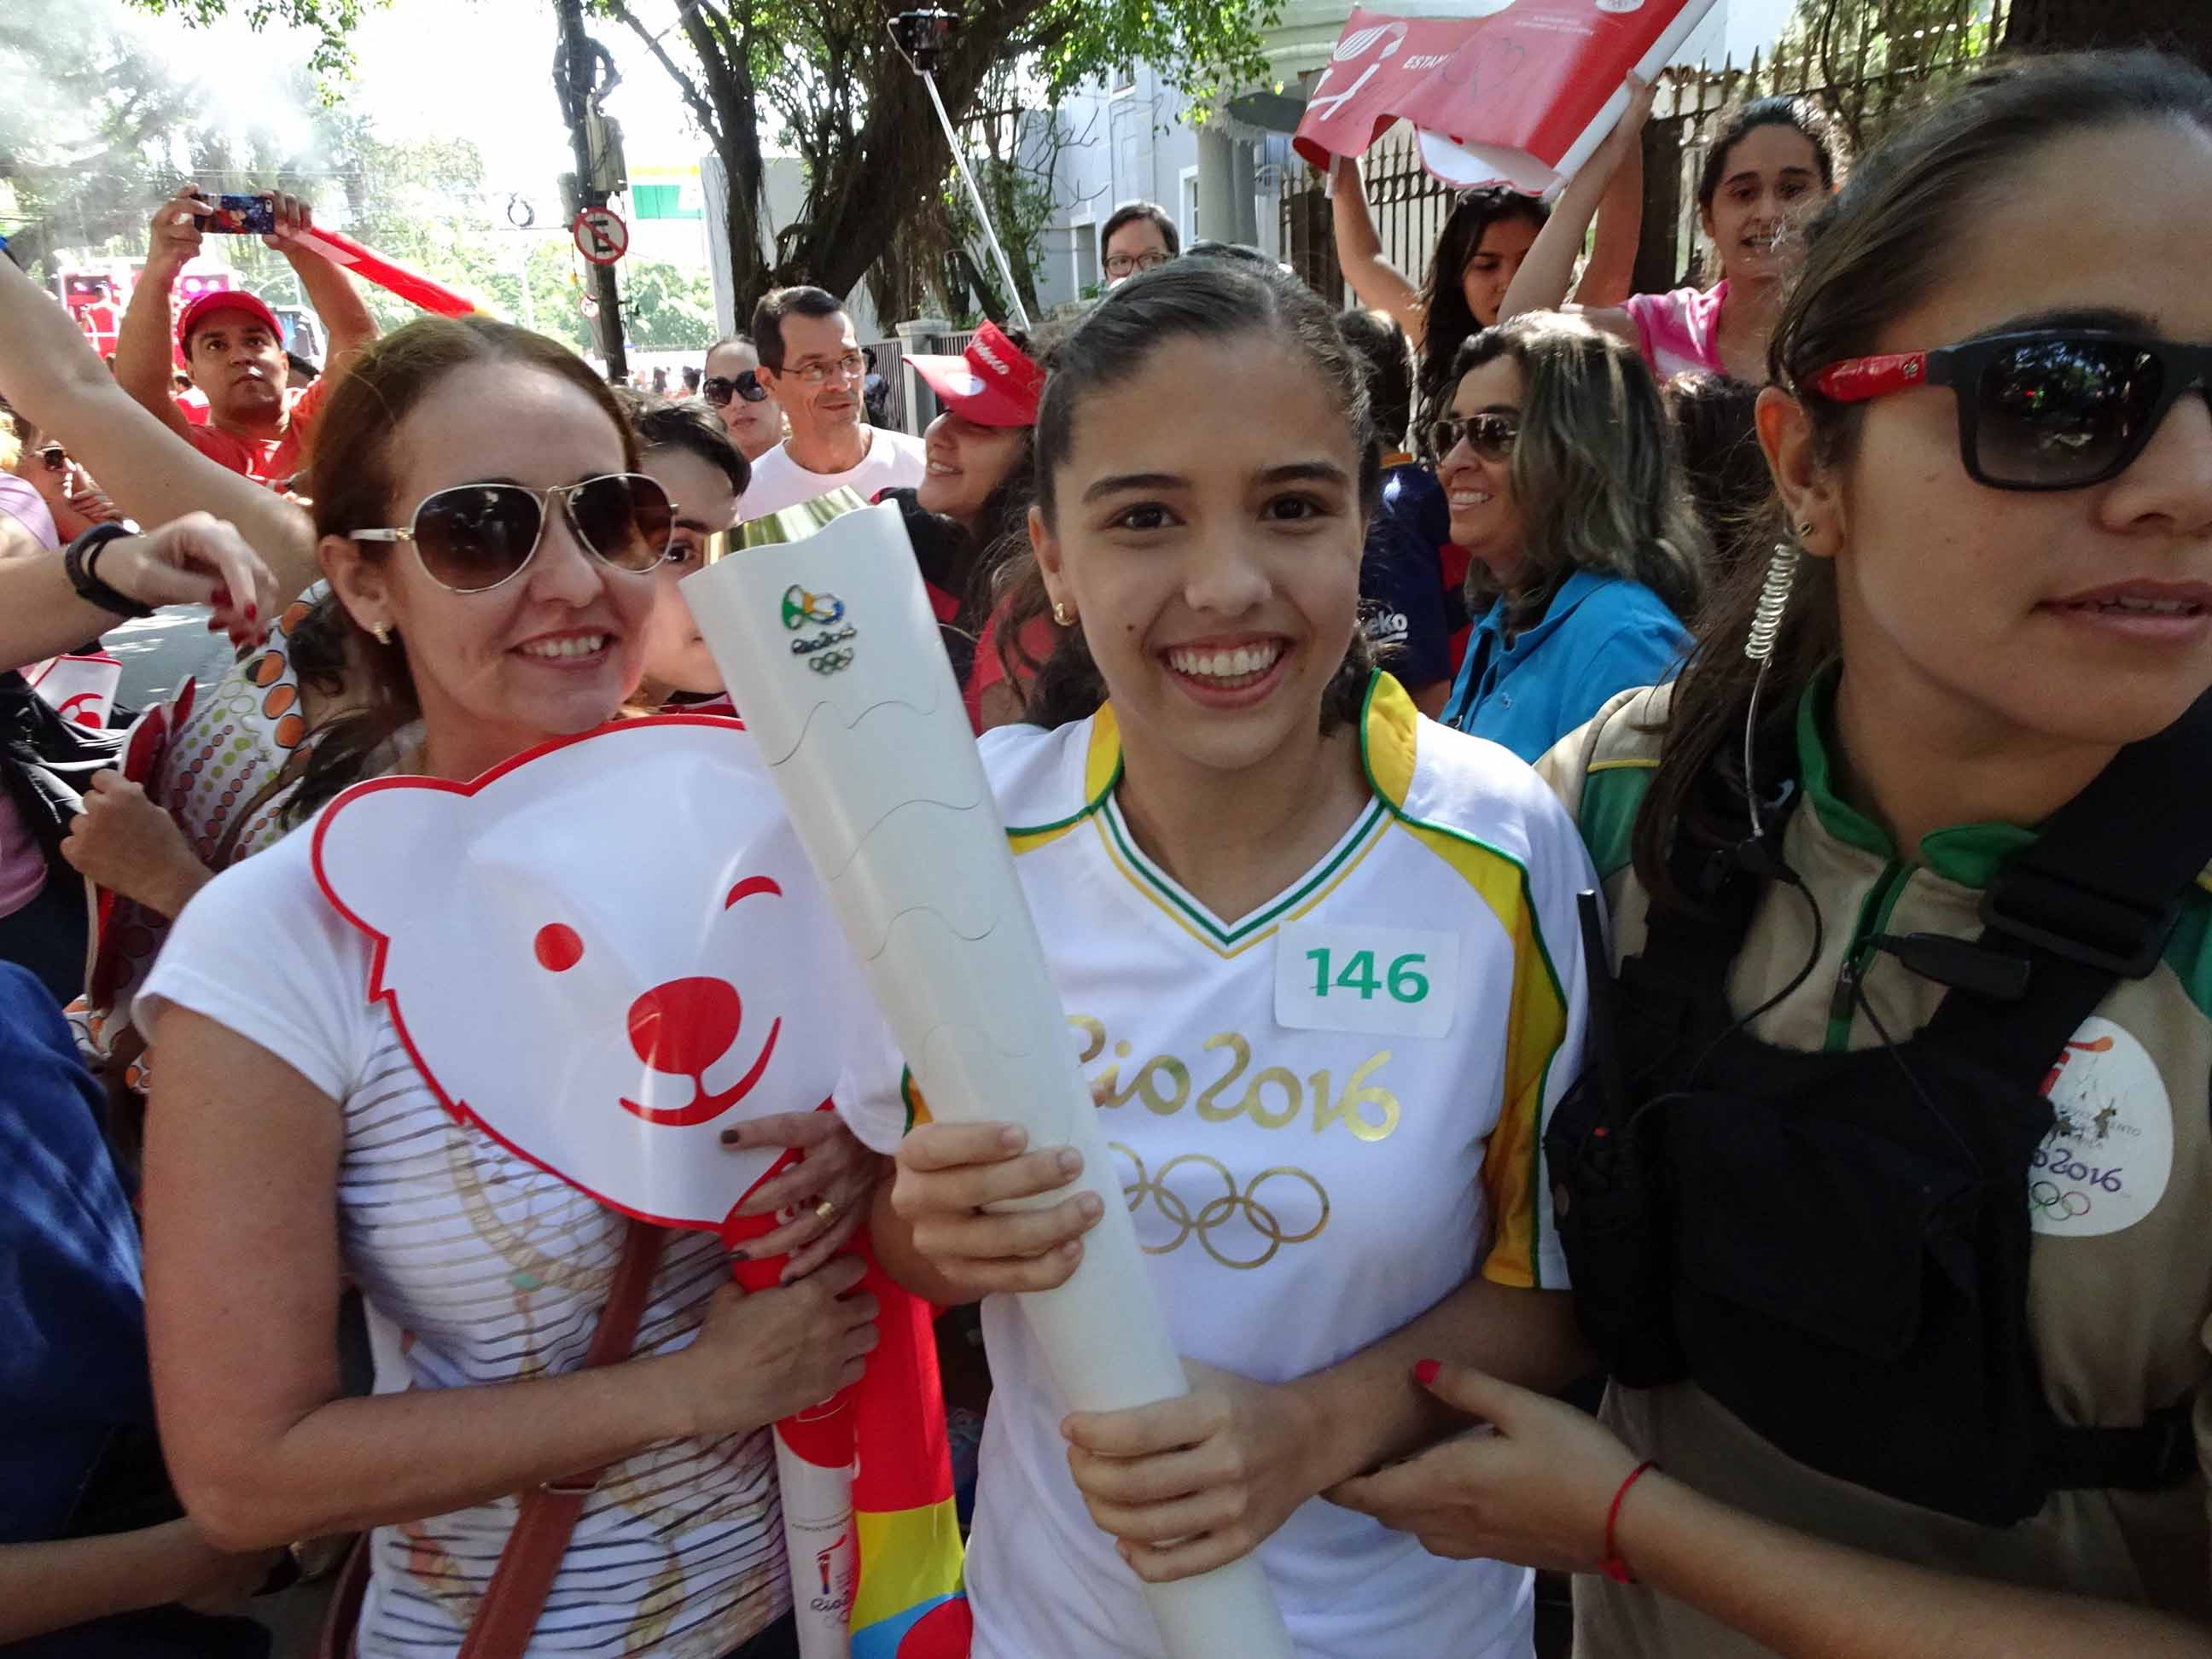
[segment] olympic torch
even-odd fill
[[[785,800],[794,830],[936,1118],[1019,1122],[1036,1145],[1069,1144],[1085,1158],[1080,1181],[1104,1206],[1075,1274],[1060,1289],[1019,1297],[1067,1406],[1089,1412],[1133,1408],[1188,1392],[1085,1085],[898,508],[887,505],[847,514],[802,540],[750,549],[686,579],[683,591]],[[1254,1557],[1192,1579],[1142,1588],[1170,1659],[1291,1659],[1285,1626]],[[1048,1206],[1069,1195],[1066,1188],[1030,1203]]]

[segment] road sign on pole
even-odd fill
[[[572,235],[575,246],[586,261],[596,265],[611,265],[623,258],[627,252],[629,234],[623,220],[610,208],[585,208],[578,213],[572,225]]]

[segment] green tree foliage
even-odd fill
[[[95,250],[136,232],[140,246],[153,202],[173,187],[180,167],[271,149],[267,135],[228,133],[210,120],[199,88],[125,31],[111,27],[95,8],[81,8],[72,0],[9,0],[0,15],[0,174],[14,209],[1,224],[20,263],[37,270],[58,246]]]
[[[2009,0],[2001,6],[1993,0],[1800,0],[1776,55],[1785,63],[1802,57],[1808,61],[1812,83],[1832,88],[1832,102],[1860,148],[1879,137],[1883,125],[1940,85],[1996,50],[2042,50],[2149,45],[2183,52],[2212,67],[2212,0]]]
[[[726,211],[733,281],[740,313],[773,283],[804,280],[848,293],[943,193],[951,153],[922,84],[890,40],[884,25],[893,9],[875,0],[677,0],[673,29],[657,0],[587,0],[601,22],[629,30],[655,58],[721,161],[728,182]],[[938,70],[939,88],[953,121],[964,124],[975,113],[994,70],[1020,64],[1039,104],[1048,107],[1089,77],[1142,59],[1158,65],[1200,106],[1266,76],[1260,36],[1278,17],[1279,0],[971,0]],[[322,44],[316,61],[327,70],[343,68],[345,39],[374,0],[132,0],[143,9],[204,23],[224,15],[313,28]],[[801,156],[810,185],[804,210],[765,255],[763,233],[767,137],[772,133]],[[554,38],[549,6],[545,44]]]
[[[1047,234],[1058,214],[1053,181],[1060,154],[1075,141],[1060,111],[1022,109],[1013,74],[1002,71],[987,108],[966,126],[968,155],[1022,301],[1033,317],[1041,311],[1036,277]],[[1003,319],[1011,315],[1000,271],[990,258],[966,189],[955,175],[917,208],[905,232],[866,274],[872,306],[878,319],[939,314],[965,327],[985,316]]]
[[[1782,64],[1806,58],[1808,83],[1830,88],[1829,103],[1850,135],[1855,149],[1865,148],[1879,138],[1885,125],[1950,77],[1975,66],[1996,44],[1991,0],[1801,0],[1775,55]]]
[[[2013,0],[2005,40],[2008,48],[2051,50],[2148,44],[2181,53],[2212,70],[2212,6],[2201,0]]]
[[[24,265],[48,276],[50,255],[61,248],[96,255],[143,255],[152,206],[187,176],[216,191],[284,190],[309,199],[324,222],[343,226],[356,239],[582,351],[588,347],[578,257],[559,227],[517,231],[485,191],[482,158],[472,142],[386,139],[362,116],[320,100],[312,58],[272,68],[243,124],[229,118],[207,83],[83,0],[5,0],[0,6],[0,82],[23,94],[0,98],[0,223]],[[708,281],[664,264],[633,259],[624,266],[625,329],[647,349],[702,349],[715,333]],[[304,302],[289,263],[252,236],[225,238],[221,249],[244,286],[276,305]],[[398,327],[420,313],[384,289],[363,283],[363,296],[381,326]],[[197,0],[188,12],[198,20],[221,9]],[[357,8],[329,14],[349,27]]]
[[[177,16],[190,23],[206,25],[228,15],[242,17],[258,31],[270,24],[313,30],[316,38],[308,64],[326,91],[334,94],[343,77],[354,65],[349,37],[367,11],[390,0],[132,0],[142,9],[157,15]]]
[[[768,285],[801,280],[846,293],[942,198],[951,158],[923,85],[887,36],[888,9],[873,0],[678,0],[680,29],[665,42],[627,0],[588,0],[594,11],[626,27],[652,51],[721,159],[728,179],[732,273],[741,312]],[[940,94],[956,125],[974,117],[995,73],[1018,64],[1045,107],[1090,77],[1141,59],[1158,64],[1200,105],[1265,75],[1260,34],[1278,15],[1276,0],[972,0],[936,72]],[[810,184],[805,208],[768,258],[761,252],[764,118],[800,155]]]
[[[670,264],[632,259],[623,266],[623,299],[626,338],[637,349],[690,349],[702,353],[717,334],[710,281],[703,272],[688,276]]]

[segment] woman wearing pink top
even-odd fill
[[[1741,106],[1723,124],[1706,155],[1697,190],[1702,229],[1713,246],[1720,277],[1709,288],[1684,287],[1666,294],[1636,294],[1620,307],[1579,307],[1565,304],[1573,265],[1590,223],[1618,169],[1640,167],[1640,132],[1651,105],[1652,89],[1638,88],[1619,126],[1571,182],[1517,272],[1500,310],[1504,318],[1540,310],[1580,310],[1587,320],[1637,345],[1662,380],[1682,374],[1712,374],[1759,384],[1765,380],[1768,343],[1786,283],[1802,253],[1796,231],[1834,188],[1843,139],[1827,113],[1807,97],[1770,96]]]

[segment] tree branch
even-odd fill
[[[607,15],[630,28],[677,86],[711,138],[719,126],[718,113],[696,82],[675,62],[656,37],[623,0],[599,0]]]

